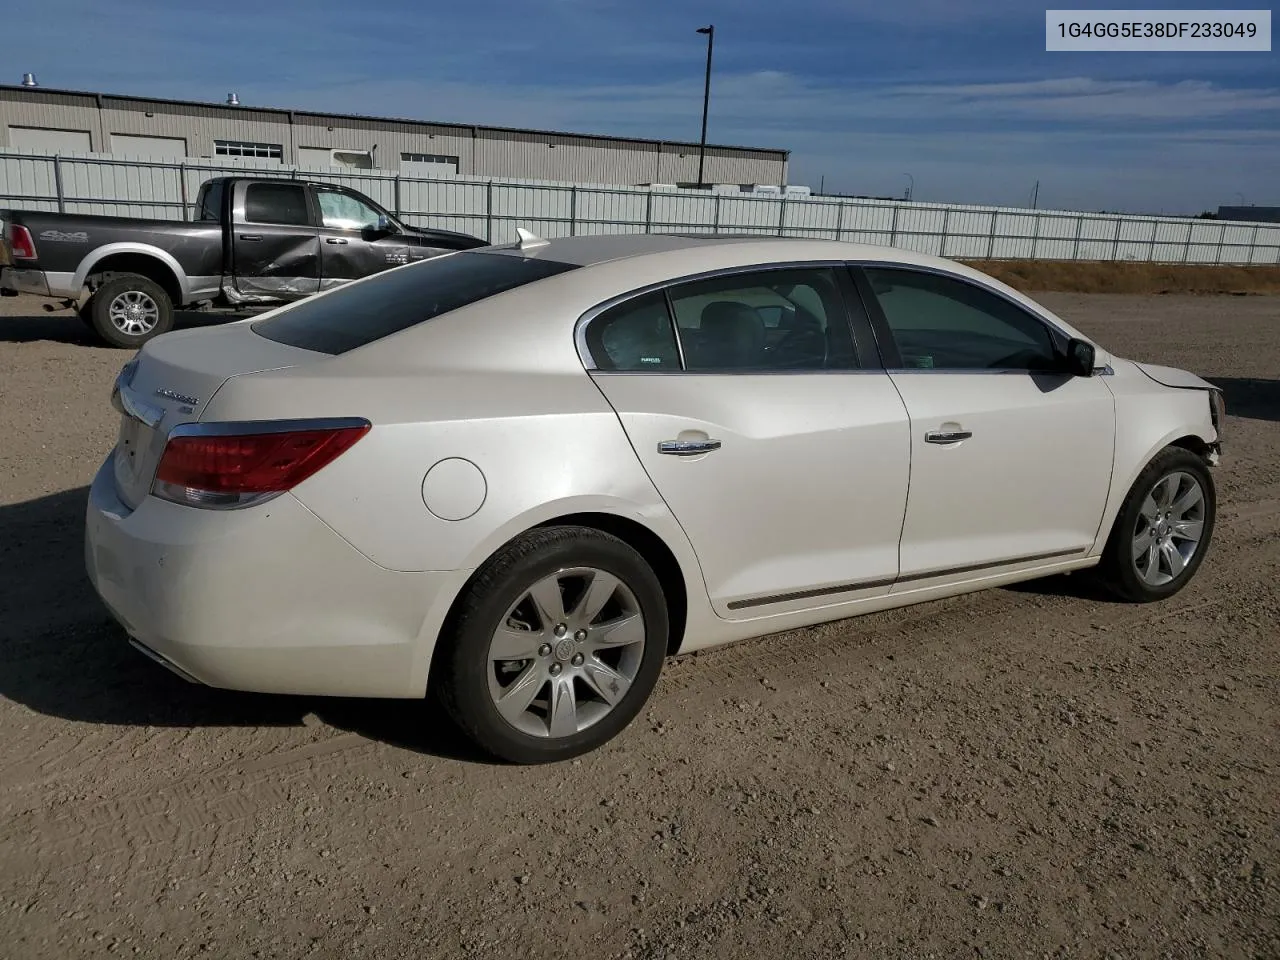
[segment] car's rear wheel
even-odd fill
[[[567,759],[594,749],[616,736],[640,711],[657,681],[668,644],[668,614],[660,581],[641,555],[620,539],[592,528],[565,526],[533,530],[507,546],[478,572],[464,592],[435,662],[433,688],[456,723],[483,751],[515,763],[540,763]]]
[[[1216,516],[1216,492],[1212,474],[1203,459],[1190,451],[1172,446],[1159,453],[1138,476],[1119,512],[1098,569],[1103,583],[1118,596],[1132,602],[1149,602],[1169,597],[1181,590],[1195,575],[1209,546]]]
[[[109,345],[120,348],[138,349],[149,340],[172,329],[174,321],[174,309],[170,297],[162,287],[147,277],[137,274],[121,274],[112,277],[98,287],[87,306],[92,329]]]

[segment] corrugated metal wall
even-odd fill
[[[283,162],[299,163],[298,148],[323,148],[373,152],[375,166],[394,170],[403,152],[458,157],[458,174],[465,176],[555,179],[562,182],[647,183],[690,182],[697,178],[697,148],[679,144],[450,125],[333,116],[212,104],[180,104],[115,97],[0,88],[0,149],[14,146],[7,133],[10,125],[87,131],[93,152],[120,154],[111,147],[111,135],[182,138],[191,158],[215,158],[215,139],[281,145]],[[788,166],[784,152],[712,147],[707,150],[706,179],[713,182],[784,184]]]
[[[310,171],[265,160],[148,162],[93,155],[53,157],[10,151],[0,153],[0,207],[177,219],[189,215],[201,183],[215,175],[245,171],[347,184],[415,224],[458,230],[497,242],[513,241],[517,224],[547,237],[599,233],[698,232],[817,237],[895,246],[951,258],[1105,260],[1177,263],[1280,264],[1280,224],[1254,223],[831,198],[770,197],[510,178],[429,180],[377,169],[339,174],[333,167]]]

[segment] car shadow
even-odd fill
[[[433,700],[370,700],[262,695],[225,691],[186,682],[132,649],[125,634],[105,610],[88,581],[83,564],[83,520],[88,488],[83,487],[26,502],[0,506],[0,696],[37,712],[71,721],[125,726],[204,727],[304,726],[312,715],[334,727],[409,750],[460,761],[484,763],[491,762],[468,743]]]
[[[1280,380],[1270,380],[1255,378],[1211,377],[1205,378],[1223,390],[1228,416],[1275,422],[1280,422]]]
[[[14,315],[0,315],[0,343],[28,343],[46,341],[105,348],[105,346],[78,316],[68,311],[60,310],[55,312]],[[215,314],[187,311],[180,311],[175,316],[175,329],[190,329],[215,325],[238,319],[243,315]]]
[[[1105,604],[1125,604],[1126,602],[1111,593],[1087,569],[1067,574],[1057,574],[1033,580],[1023,581],[1005,585],[1002,589],[1016,593],[1067,598]]]

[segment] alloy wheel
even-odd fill
[[[641,669],[646,641],[645,621],[634,593],[618,576],[592,567],[577,567],[557,571],[531,585],[509,609],[491,638],[488,654],[488,687],[494,706],[506,722],[527,735],[560,739],[574,736],[607,716],[626,695]]]

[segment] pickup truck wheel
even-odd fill
[[[137,274],[121,274],[100,285],[87,305],[91,326],[98,335],[112,347],[136,349],[149,340],[173,328],[174,312],[172,301],[162,287],[148,278]]]

